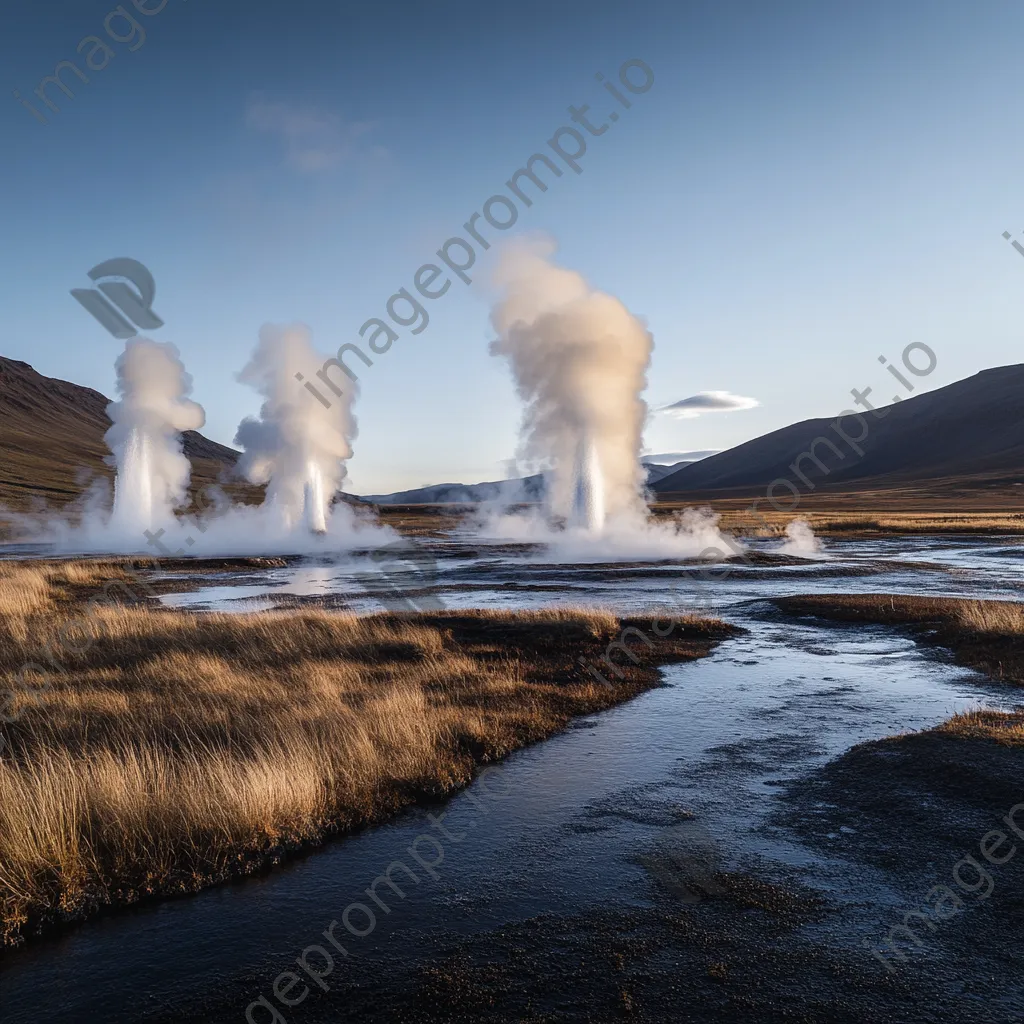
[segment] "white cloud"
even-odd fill
[[[336,114],[310,107],[305,107],[255,97],[250,100],[246,112],[246,124],[252,129],[277,138],[283,146],[287,164],[302,173],[312,174],[333,168],[349,160],[360,151],[360,141],[374,126],[368,122],[345,122]],[[371,150],[376,154],[383,151],[375,145]]]
[[[753,398],[735,395],[727,391],[704,391],[661,408],[657,412],[677,418],[686,419],[695,418],[704,414],[736,411],[750,409],[760,405],[759,401]]]

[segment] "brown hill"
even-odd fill
[[[113,470],[103,461],[110,452],[102,439],[111,422],[105,411],[110,400],[97,391],[37,373],[29,364],[0,356],[0,505],[16,510],[26,510],[39,498],[58,507],[79,496],[91,480],[99,476],[113,480]],[[184,432],[184,451],[192,465],[192,492],[228,478],[240,453],[212,441],[196,431]]]
[[[1024,480],[1024,363],[988,369],[958,382],[877,410],[880,416],[864,411],[865,438],[858,440],[863,428],[853,416],[843,421],[841,428],[854,442],[849,444],[834,428],[835,419],[813,419],[790,425],[685,467],[653,484],[659,499],[670,500],[764,494],[769,484],[780,478],[791,481],[801,495],[914,488],[931,492],[956,491],[1017,493],[1010,489]],[[773,491],[782,505],[789,504],[791,491],[780,484]]]

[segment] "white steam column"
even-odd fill
[[[121,456],[118,460],[114,489],[114,501],[110,524],[119,532],[127,533],[133,530],[153,530],[154,524],[153,485],[149,438],[137,428],[133,428],[124,444]]]
[[[490,315],[497,334],[490,352],[508,359],[519,396],[525,404],[521,437],[521,458],[548,466],[546,499],[549,513],[574,528],[601,534],[610,520],[644,522],[646,509],[643,499],[645,476],[639,460],[647,408],[642,398],[653,342],[645,327],[615,297],[593,290],[580,275],[552,263],[552,243],[510,245],[503,253],[495,280],[503,294]]]
[[[316,533],[327,532],[331,501],[346,476],[345,461],[352,456],[351,441],[357,433],[352,408],[356,385],[335,366],[328,387],[320,377],[318,394],[311,393],[302,382],[314,382],[328,358],[314,350],[307,327],[266,325],[261,329],[259,344],[238,379],[254,387],[264,398],[258,418],[246,417],[239,426],[234,441],[245,450],[238,467],[251,483],[267,485],[265,505],[286,531],[299,528]]]
[[[129,340],[117,363],[119,400],[107,407],[112,423],[105,436],[116,466],[114,504],[108,527],[129,544],[145,544],[145,531],[173,523],[174,509],[185,501],[191,468],[182,450],[181,431],[201,428],[206,420],[202,407],[187,398],[193,384],[174,345],[140,338]]]
[[[577,449],[573,477],[573,504],[570,525],[594,533],[600,533],[605,524],[604,488],[597,448],[585,438],[581,438]]]
[[[314,533],[326,533],[327,507],[324,494],[323,477],[320,468],[315,461],[310,460],[307,467],[307,478],[304,487],[304,516],[307,527]]]

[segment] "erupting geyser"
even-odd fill
[[[520,397],[526,402],[522,432],[522,457],[548,465],[547,499],[549,511],[572,527],[600,533],[608,520],[636,520],[644,517],[644,473],[639,460],[647,405],[641,398],[653,344],[651,334],[615,297],[591,289],[581,275],[551,263],[552,243],[510,246],[503,255],[495,280],[504,293],[491,314],[498,337],[491,345],[492,354],[508,357]]]
[[[190,463],[182,451],[181,431],[202,428],[206,419],[202,407],[186,397],[191,391],[192,378],[185,370],[175,345],[139,338],[128,341],[124,352],[117,361],[117,389],[121,398],[106,409],[113,422],[105,436],[116,466],[115,495],[110,525],[116,532],[141,540],[144,532],[172,522],[174,509],[184,502],[190,477]]]
[[[303,524],[317,534],[326,531],[332,496],[339,490],[346,473],[344,461],[351,457],[356,428],[351,409],[356,386],[345,378],[345,390],[327,405],[311,397],[299,382],[313,378],[326,359],[313,348],[308,329],[300,326],[279,327],[267,325],[261,330],[259,345],[238,379],[255,387],[264,397],[259,419],[248,417],[240,423],[234,442],[245,449],[238,468],[254,484],[268,484],[265,505],[286,531]]]
[[[603,480],[596,447],[585,438],[581,438],[573,468],[573,504],[570,517],[570,524],[594,532],[599,532],[603,526],[605,517],[603,486]]]

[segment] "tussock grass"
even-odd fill
[[[990,601],[964,601],[957,610],[957,620],[963,629],[983,634],[992,634],[1000,636],[1018,636],[1024,634],[1024,605],[1018,603]]]
[[[891,513],[866,516],[856,514],[845,516],[821,514],[809,516],[813,529],[817,532],[828,534],[1016,534],[1024,532],[1024,515],[1004,512],[994,513],[979,512],[963,513]]]
[[[773,510],[762,494],[756,504],[757,514],[749,512],[754,500],[697,500],[695,504],[708,506],[721,515],[720,528],[743,536],[766,537],[782,536],[789,522],[796,518],[806,519],[816,534],[843,538],[900,535],[980,534],[985,535],[1024,534],[1024,514],[1009,510],[969,509],[960,510],[952,509],[934,512],[917,509],[886,509],[883,501],[876,507],[869,498],[854,503],[855,507],[848,510],[819,508],[819,502],[809,498],[795,512],[780,512]],[[666,503],[655,504],[654,513],[666,515],[685,507],[684,503]]]
[[[788,524],[797,518],[807,520],[816,534],[846,539],[904,535],[1011,535],[1024,533],[1024,513],[1018,512],[1021,494],[998,503],[1006,507],[986,507],[986,493],[978,492],[962,508],[954,501],[949,508],[941,508],[942,502],[933,496],[903,499],[909,507],[893,507],[893,495],[883,493],[822,495],[805,494],[798,509],[788,512],[774,510],[762,491],[744,498],[721,498],[699,495],[684,501],[656,501],[650,509],[655,517],[669,517],[689,507],[710,508],[721,516],[719,526],[726,532],[745,537],[773,538],[782,537]],[[465,516],[469,506],[378,506],[376,510],[382,520],[406,536],[442,536]]]
[[[650,622],[621,621],[609,613],[579,610],[368,616],[312,611],[195,615],[141,603],[87,603],[101,586],[128,578],[122,564],[74,563],[0,563],[0,693],[11,690],[0,758],[0,907],[5,941],[12,944],[52,922],[79,919],[107,905],[131,902],[149,894],[189,891],[282,859],[286,851],[388,816],[412,801],[439,797],[471,780],[475,767],[561,729],[574,715],[610,706],[657,682],[655,664],[701,656],[729,630],[714,620],[690,619],[667,639],[629,645],[641,663],[623,663],[623,678],[604,688],[579,670],[578,657],[597,662],[625,624],[648,630]]]
[[[1024,711],[1004,712],[983,709],[957,714],[931,731],[967,739],[978,739],[991,740],[1007,746],[1017,746],[1024,747]]]

